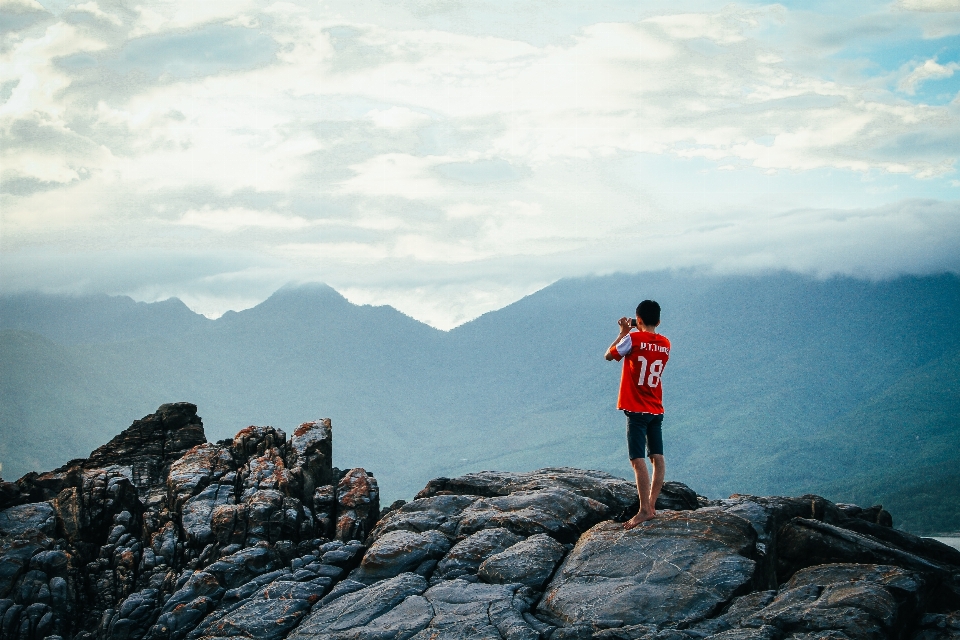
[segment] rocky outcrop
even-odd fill
[[[194,405],[176,402],[140,420],[89,456],[44,474],[29,474],[16,482],[0,482],[0,639],[211,640],[220,638],[422,640],[432,638],[716,640],[852,640],[960,638],[960,551],[892,528],[892,516],[881,508],[832,503],[819,496],[781,497],[736,496],[711,501],[678,482],[667,482],[657,504],[659,517],[629,531],[621,526],[639,507],[632,483],[599,471],[553,467],[525,473],[485,472],[431,480],[412,501],[380,510],[378,481],[366,469],[339,470],[332,466],[332,427],[329,420],[303,423],[289,437],[275,427],[247,426],[231,440],[208,443]]]
[[[161,406],[157,412],[137,421],[86,459],[75,460],[50,473],[26,475],[15,483],[1,483],[5,508],[0,513],[0,637],[27,640],[55,635],[82,638],[185,638],[203,623],[226,636],[243,627],[253,611],[285,611],[291,627],[343,574],[358,565],[364,549],[359,541],[372,527],[379,509],[376,480],[360,468],[341,473],[332,466],[331,421],[303,423],[289,440],[283,431],[270,427],[247,427],[231,441],[207,443],[195,405],[177,402]],[[332,543],[333,525],[340,517],[353,518],[357,526],[344,526],[340,541]],[[316,493],[333,496],[320,519],[313,514]],[[340,477],[363,479],[346,491],[338,493]]]

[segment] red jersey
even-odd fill
[[[639,331],[635,331],[626,335],[610,349],[611,356],[618,361],[624,359],[618,401],[618,409],[640,413],[663,414],[661,376],[663,370],[669,358],[670,342],[667,338],[659,334]]]

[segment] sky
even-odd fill
[[[356,303],[387,304],[443,330],[508,304],[563,277],[676,269],[707,273],[759,273],[782,269],[824,277],[840,274],[876,279],[960,269],[960,0],[748,3],[698,1],[424,0],[297,2],[138,0],[0,0],[0,292],[119,293],[145,302],[175,297],[209,317],[254,306],[283,285],[325,281]]]

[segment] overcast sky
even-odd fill
[[[286,283],[325,281],[356,302],[387,304],[446,329],[567,276],[682,268],[724,273],[784,269],[820,275],[849,274],[870,278],[960,269],[960,0],[752,3],[456,0],[333,2],[0,0],[0,129],[1,133],[0,291],[105,292],[150,301],[176,296],[207,316],[252,306]]]

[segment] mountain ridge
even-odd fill
[[[817,492],[839,500],[890,501],[893,486],[909,492],[903,477],[925,460],[922,448],[908,447],[900,460],[887,461],[895,427],[883,418],[895,396],[883,395],[899,381],[942,357],[951,376],[960,344],[955,315],[960,309],[960,280],[952,274],[875,283],[846,279],[818,280],[792,274],[728,278],[655,273],[562,281],[445,333],[388,307],[355,306],[326,285],[278,291],[268,304],[202,323],[186,332],[142,336],[125,342],[47,347],[81,368],[101,411],[78,405],[76,391],[52,374],[34,382],[48,394],[33,405],[48,407],[43,414],[22,403],[28,381],[7,384],[3,402],[24,407],[23,416],[6,418],[0,430],[0,459],[9,471],[20,440],[41,441],[52,430],[85,432],[87,441],[109,431],[123,415],[141,414],[171,397],[188,398],[206,407],[208,431],[224,438],[248,421],[283,426],[318,411],[336,416],[345,440],[338,453],[345,467],[372,456],[356,443],[377,442],[373,460],[397,498],[410,492],[428,476],[457,475],[486,468],[534,469],[547,465],[587,466],[622,475],[630,471],[623,458],[622,417],[613,408],[619,369],[601,358],[616,331],[615,318],[632,313],[624,295],[658,298],[665,307],[663,331],[675,345],[665,379],[668,473],[690,478],[711,498],[742,490],[759,494]],[[942,373],[915,380],[911,397],[917,402],[951,407],[957,393]],[[960,443],[960,428],[946,409],[936,416],[942,466],[952,464]],[[960,530],[960,515],[933,521],[906,501],[900,525],[926,531]],[[49,444],[64,459],[81,454],[65,441]],[[889,309],[900,310],[907,333],[889,319]],[[879,435],[864,441],[865,419]]]

